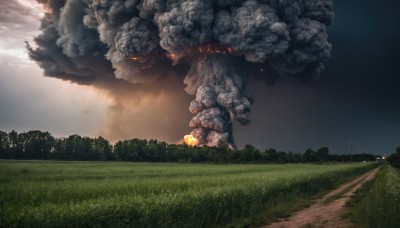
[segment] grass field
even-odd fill
[[[347,164],[325,165],[304,164],[288,165],[226,165],[162,164],[99,162],[80,162],[0,161],[0,226],[38,226],[42,227],[85,226],[95,226],[99,227],[110,226],[159,227],[198,227],[224,225],[258,214],[262,214],[293,202],[302,197],[310,196],[324,190],[330,189],[347,180],[376,166],[376,164]]]
[[[359,227],[399,227],[400,223],[400,170],[387,166],[380,171],[375,179],[365,185],[359,190],[354,198],[350,203],[351,208],[350,213],[350,217],[355,224]]]

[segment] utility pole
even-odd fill
[[[350,155],[350,162],[352,162],[353,149],[355,148],[353,146],[350,140],[348,146],[348,147]]]

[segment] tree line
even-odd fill
[[[44,132],[36,130],[20,133],[13,131],[7,133],[0,130],[0,159],[47,160],[84,161],[121,161],[144,162],[175,162],[208,163],[298,163],[349,162],[374,161],[378,157],[375,155],[367,154],[341,155],[329,154],[329,150],[326,146],[317,150],[307,149],[303,154],[299,153],[278,151],[274,149],[269,149],[261,151],[251,145],[246,145],[243,149],[237,150],[230,149],[226,146],[220,147],[209,147],[205,146],[197,147],[188,146],[184,144],[169,144],[155,140],[137,139],[123,140],[118,142],[113,145],[107,140],[101,137],[91,138],[78,135],[72,135],[68,137],[58,138],[53,137],[49,132]]]

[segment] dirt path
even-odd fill
[[[350,227],[353,225],[346,219],[341,218],[341,215],[345,209],[346,203],[358,188],[362,186],[367,181],[371,180],[375,176],[379,169],[377,168],[343,185],[324,196],[322,199],[317,200],[315,204],[294,214],[290,217],[282,221],[281,221],[264,226],[270,228],[278,228],[285,227],[283,228],[300,227],[325,227],[337,228]]]

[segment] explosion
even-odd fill
[[[181,73],[174,65],[189,65],[190,69],[183,80],[186,85],[185,91],[196,98],[190,104],[189,110],[194,116],[188,125],[193,129],[190,135],[197,145],[219,146],[224,145],[235,147],[232,124],[235,120],[245,125],[250,122],[250,108],[253,101],[246,87],[249,69],[242,68],[255,68],[264,73],[264,65],[269,64],[283,77],[289,77],[301,83],[315,79],[323,70],[325,62],[330,59],[331,48],[325,28],[333,22],[333,0],[134,0],[36,0],[51,11],[43,17],[41,26],[42,34],[35,38],[37,49],[27,45],[30,58],[36,61],[44,70],[45,75],[86,83],[90,80],[97,82],[102,78],[111,78],[103,72],[113,71],[113,77],[135,83],[156,82],[167,71],[175,74],[179,77]],[[101,67],[110,69],[104,71]]]
[[[196,138],[191,135],[185,135],[184,138],[184,142],[186,145],[193,146],[197,146],[198,144],[198,142]]]

